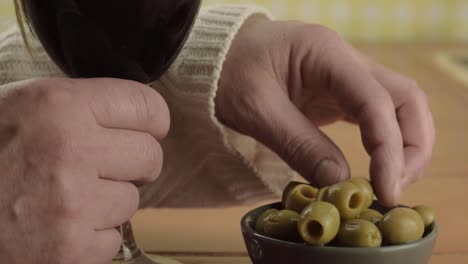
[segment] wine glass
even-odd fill
[[[23,0],[22,8],[35,34],[48,54],[61,70],[70,77],[77,78],[108,77],[133,80],[150,85],[159,79],[168,69],[183,45],[188,36],[196,17],[201,4],[201,0],[61,0]],[[118,227],[122,237],[122,247],[119,254],[114,260],[130,264],[144,264],[159,263],[147,257],[136,245],[130,222]]]

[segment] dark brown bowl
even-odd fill
[[[419,240],[408,244],[393,246],[386,246],[378,248],[350,248],[326,246],[320,247],[316,247],[303,244],[288,242],[270,238],[255,232],[254,228],[256,220],[262,213],[271,208],[281,209],[281,203],[273,203],[257,208],[247,213],[241,220],[241,226],[245,244],[249,253],[249,255],[254,264],[318,264],[324,263],[329,264],[427,264],[432,254],[433,250],[438,234],[438,224],[434,223],[432,230]],[[375,201],[371,208],[375,209],[384,214],[388,209],[382,206]]]

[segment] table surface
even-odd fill
[[[463,49],[462,45],[452,44],[421,44],[379,44],[355,45],[361,50],[379,62],[417,80],[428,96],[436,123],[438,139],[435,148],[432,162],[423,179],[405,191],[403,201],[407,204],[428,204],[435,208],[440,229],[440,234],[430,264],[448,263],[455,264],[468,264],[468,206],[464,200],[468,185],[468,111],[468,83],[464,83],[436,62],[436,54]],[[148,252],[173,257],[186,264],[244,264],[251,263],[247,256],[240,231],[239,223],[241,216],[256,205],[223,209],[161,210],[144,210],[139,212],[133,220],[135,235],[140,246]],[[367,175],[369,160],[359,141],[359,132],[357,128],[347,124],[340,123],[323,129],[343,150],[350,164],[353,175]]]

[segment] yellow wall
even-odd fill
[[[234,3],[256,3],[268,7],[279,19],[298,19],[310,22],[325,24],[340,32],[346,38],[357,41],[380,40],[396,41],[411,40],[468,41],[468,0],[288,0],[216,0],[204,0],[204,4],[209,4],[225,2]],[[12,0],[0,0],[0,18],[0,25],[7,18],[11,19],[13,13]]]
[[[6,20],[12,19],[11,18],[14,13],[13,10],[13,0],[0,0],[0,25],[4,24]]]

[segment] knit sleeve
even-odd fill
[[[3,85],[11,83],[30,79],[45,78],[63,77],[63,73],[58,68],[51,60],[38,41],[36,40],[29,34],[28,38],[30,45],[30,53],[27,49],[22,37],[22,35],[16,23],[12,23],[5,27],[6,29],[0,33],[0,90]]]
[[[247,19],[257,15],[271,17],[268,11],[256,6],[222,5],[207,8],[202,11],[184,48],[169,71],[155,87],[167,99],[171,113],[171,130],[167,139],[162,142],[164,152],[165,166],[162,174],[155,184],[145,187],[142,193],[142,207],[149,207],[213,207],[246,204],[279,197],[283,187],[295,176],[292,170],[271,151],[249,137],[240,134],[224,126],[216,119],[214,102],[223,65],[231,44],[237,33]]]

